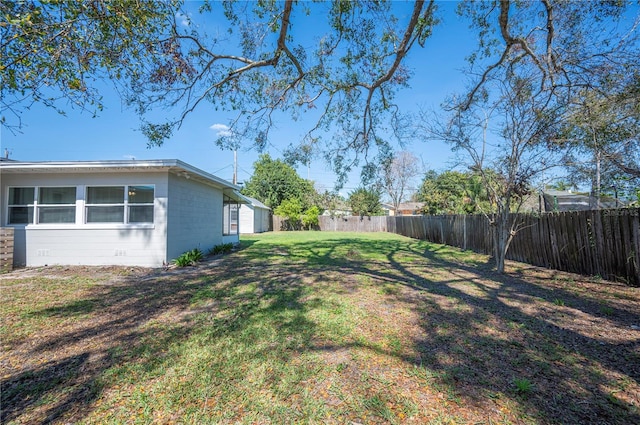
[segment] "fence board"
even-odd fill
[[[14,241],[14,228],[0,228],[0,272],[9,271],[13,270],[13,263]]]

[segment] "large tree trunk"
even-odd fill
[[[509,217],[509,211],[499,211],[495,216],[492,228],[493,233],[494,251],[494,256],[496,263],[496,270],[500,273],[504,273],[506,256],[511,241],[513,237],[512,228]]]

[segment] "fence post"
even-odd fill
[[[467,233],[466,220],[467,216],[465,214],[463,217],[463,250],[466,250],[467,244]]]

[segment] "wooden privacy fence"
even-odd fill
[[[13,261],[14,239],[14,228],[0,228],[0,273],[13,270]]]
[[[512,214],[509,220],[515,220],[519,228],[507,252],[507,258],[535,265],[587,275],[594,275],[635,285],[640,285],[640,208],[546,213],[540,215],[526,214]],[[483,215],[463,216],[447,216],[411,217],[396,217],[394,229],[389,231],[411,237],[454,246],[492,255],[493,245],[489,222]]]
[[[350,216],[342,217],[337,217],[319,216],[319,227],[315,230],[328,231],[342,231],[365,232],[387,232],[387,216],[359,217]],[[273,225],[272,230],[277,231],[285,231],[290,229],[287,218],[273,215],[272,218]]]
[[[512,214],[509,219],[517,221],[519,228],[508,251],[507,258],[535,265],[625,282],[632,285],[640,285],[640,208],[543,213],[539,215],[529,214]],[[355,217],[333,218],[324,216],[320,217],[319,228],[323,231],[391,232],[410,237],[453,246],[493,255],[493,244],[489,222],[484,215],[442,215],[438,216]],[[274,229],[281,229],[280,224],[274,218]]]

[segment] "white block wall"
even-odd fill
[[[212,247],[223,243],[222,233],[223,213],[223,194],[221,190],[190,179],[175,175],[169,175],[169,182],[168,227],[168,241],[167,253],[169,260],[175,259],[181,254],[194,248],[199,248],[205,253]]]
[[[127,172],[125,173],[90,173],[48,174],[44,173],[24,174],[16,174],[6,173],[1,176],[1,211],[0,224],[6,225],[8,194],[9,187],[52,186],[79,186],[76,217],[76,224],[60,224],[19,226],[15,227],[16,241],[14,252],[14,265],[40,266],[57,264],[68,265],[134,265],[154,267],[161,266],[167,259],[167,216],[166,212],[168,191],[167,178],[168,174],[163,172],[151,173]],[[155,185],[154,223],[142,225],[104,224],[83,224],[84,204],[83,195],[86,186],[109,185],[151,185]]]

